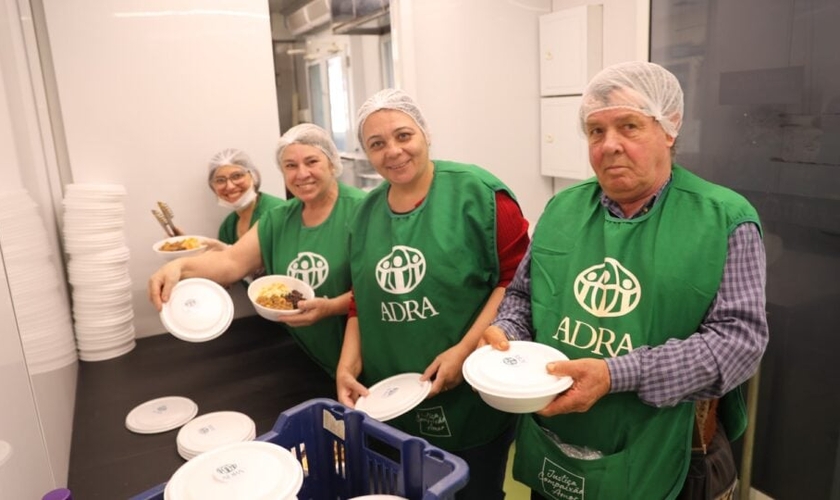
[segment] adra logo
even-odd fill
[[[426,268],[426,262],[423,254],[417,249],[402,245],[398,245],[393,247],[391,252],[377,263],[375,271],[378,284],[385,291],[397,295],[410,292],[420,284],[425,274]]]
[[[642,293],[640,284],[635,275],[613,258],[605,258],[604,263],[593,266],[580,273],[574,281],[574,293],[579,304],[587,311],[597,317],[616,317],[625,315],[632,311],[639,303]]]
[[[329,262],[322,256],[312,252],[301,252],[289,265],[287,269],[287,275],[301,280],[307,283],[314,289],[318,289],[326,280],[329,275]]]
[[[380,260],[375,267],[375,277],[382,290],[395,295],[399,295],[408,293],[415,289],[422,281],[427,267],[424,255],[419,250],[406,246],[399,245],[393,247],[390,253]],[[422,297],[391,301],[382,301],[380,304],[381,322],[409,322],[431,318],[439,314],[428,297]]]

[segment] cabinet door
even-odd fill
[[[585,5],[578,7],[560,10],[540,17],[540,71],[542,96],[555,96],[581,94],[591,77],[601,69],[603,60],[602,51],[602,5]]]
[[[580,130],[578,114],[581,102],[581,96],[541,98],[541,175],[578,180],[586,179],[594,175],[589,163],[587,142]]]

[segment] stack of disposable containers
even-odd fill
[[[75,362],[77,358],[69,306],[63,287],[65,286],[58,259],[48,238],[45,226],[36,204],[24,189],[0,193],[0,243],[10,290],[15,310],[15,315],[27,364],[31,375],[56,370]]]
[[[72,287],[73,315],[79,358],[85,361],[95,361],[111,359],[131,351],[135,346],[131,284],[128,268],[129,250],[126,245],[124,229],[126,189],[121,185],[99,184],[71,184],[66,186],[64,202],[64,225],[63,230],[69,281]]]
[[[219,411],[202,415],[193,419],[184,425],[179,431],[176,438],[177,449],[182,458],[189,460],[196,456],[214,449],[233,443],[251,441],[256,438],[256,429],[255,422],[248,416],[242,413],[233,411]]]

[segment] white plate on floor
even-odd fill
[[[168,396],[151,400],[141,404],[132,409],[126,417],[125,425],[132,432],[143,434],[162,433],[180,427],[194,418],[198,411],[198,405],[188,398],[179,396]]]

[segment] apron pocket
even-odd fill
[[[617,498],[626,498],[630,486],[627,475],[627,463],[628,455],[625,450],[607,455],[593,453],[595,450],[585,450],[584,458],[575,458],[564,453],[554,440],[536,423],[531,415],[523,415],[516,439],[516,451],[513,470],[515,479],[527,485],[544,497],[567,500],[613,500]],[[580,452],[583,447],[575,447],[566,451]]]

